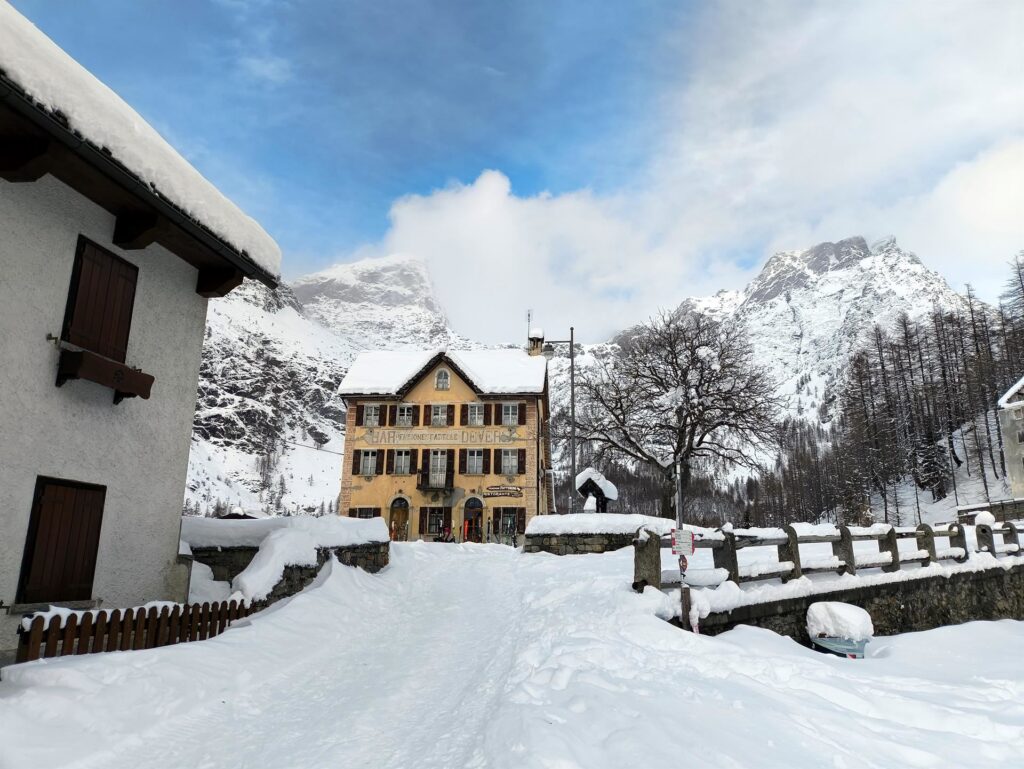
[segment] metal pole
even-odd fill
[[[574,327],[570,326],[570,377],[571,421],[571,449],[572,453],[571,468],[572,478],[570,486],[570,513],[574,513],[576,492],[575,485],[575,481],[577,474],[576,426],[575,407],[575,380],[574,359],[575,355],[574,336]]]

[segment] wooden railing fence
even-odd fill
[[[65,618],[53,614],[47,623],[45,616],[29,617],[29,628],[19,627],[19,641],[16,659],[18,663],[49,657],[144,649],[208,639],[225,631],[234,620],[248,616],[251,609],[239,600],[210,603],[157,607],[74,612]]]
[[[877,567],[884,572],[898,572],[904,563],[917,563],[923,566],[942,561],[965,562],[971,557],[963,524],[955,523],[944,529],[922,524],[915,527],[837,527],[835,533],[810,533],[801,535],[794,526],[787,526],[769,533],[748,533],[744,530],[721,531],[721,538],[698,538],[694,545],[700,549],[711,549],[715,567],[728,571],[728,580],[738,583],[779,577],[784,583],[807,574],[827,572],[856,575],[859,569]],[[977,552],[989,552],[994,557],[1021,553],[1020,535],[1024,532],[1024,522],[1010,521],[1001,524],[976,526]],[[737,552],[745,548],[775,546],[779,562],[761,562],[740,566]],[[831,544],[832,556],[801,557],[800,545]],[[856,552],[854,542],[877,541],[877,553]],[[915,539],[916,550],[900,550],[899,541]],[[945,547],[937,547],[936,540],[945,540]],[[670,546],[669,541],[662,539],[662,547]]]

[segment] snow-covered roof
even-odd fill
[[[593,480],[608,500],[617,500],[617,488],[612,482],[608,481],[602,473],[592,467],[588,467],[578,473],[575,479],[575,488],[579,491],[584,484],[589,480]]]
[[[104,151],[157,194],[239,253],[243,252],[255,265],[276,278],[280,275],[281,250],[257,222],[243,212],[195,169],[151,126],[120,97],[90,73],[6,2],[0,2],[0,73],[48,112],[61,114],[69,129],[82,136],[87,142]]]
[[[494,349],[462,351],[425,350],[399,350],[363,352],[356,358],[339,387],[339,393],[343,395],[398,395],[435,361],[447,362],[468,380],[468,384],[485,394],[543,393],[546,371],[546,360],[540,356],[531,356],[521,349]]]
[[[1022,405],[1018,403],[1012,403],[1011,400],[1014,396],[1018,395],[1024,386],[1024,378],[1020,378],[998,401],[998,407],[1005,409],[1015,405]]]
[[[528,338],[530,339],[544,339],[544,330],[540,327],[533,327],[529,329]]]

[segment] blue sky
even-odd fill
[[[455,329],[489,341],[514,338],[526,306],[548,327],[578,325],[592,341],[690,296],[743,287],[771,252],[859,234],[870,240],[892,235],[958,287],[970,280],[983,298],[996,298],[1006,263],[1024,244],[1024,3],[1008,0],[863,0],[857,3],[799,0],[693,2],[407,2],[79,0],[73,3],[14,0],[16,7],[162,132],[200,171],[264,225],[283,247],[286,279],[354,259],[406,252],[426,260]],[[480,286],[503,287],[503,312],[479,313]]]
[[[123,97],[277,238],[287,255],[286,271],[294,275],[320,268],[386,233],[389,205],[401,195],[427,193],[454,180],[473,180],[483,169],[499,168],[511,178],[516,194],[557,193],[584,187],[603,192],[626,184],[642,160],[643,116],[651,110],[664,57],[658,40],[664,27],[685,23],[687,6],[652,2],[594,4],[535,2],[189,2],[144,2],[133,0],[80,0],[74,3],[15,1],[16,6],[54,40]]]

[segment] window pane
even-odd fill
[[[432,405],[432,426],[443,426],[447,425],[447,405]]]
[[[379,406],[375,405],[364,407],[364,426],[379,426]]]
[[[501,454],[502,462],[502,473],[508,475],[518,474],[518,455],[516,449],[503,449]]]
[[[395,474],[408,474],[410,469],[410,452],[407,450],[396,450],[395,465]]]
[[[472,426],[483,426],[483,404],[471,404],[469,407],[469,424]]]
[[[376,451],[370,450],[364,450],[361,455],[361,475],[371,475],[375,473],[376,465]]]
[[[412,406],[406,405],[398,406],[397,416],[398,426],[411,426],[412,420]]]

